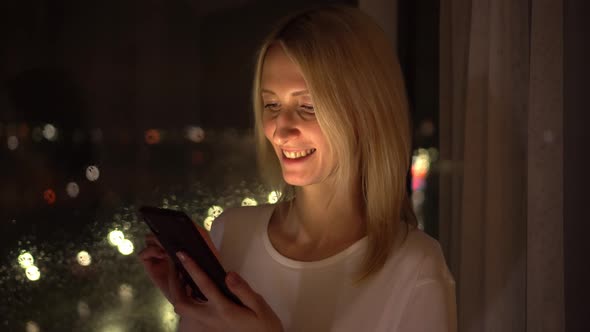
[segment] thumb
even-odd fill
[[[228,272],[226,278],[226,282],[231,292],[235,294],[242,302],[245,306],[249,308],[256,313],[258,313],[266,307],[266,303],[259,294],[255,292],[241,276],[235,272]]]

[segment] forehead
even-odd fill
[[[272,89],[272,86],[279,85],[293,85],[293,88],[306,88],[305,80],[298,65],[290,59],[280,44],[275,43],[268,48],[263,61],[261,80],[261,88],[268,88]]]

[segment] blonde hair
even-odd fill
[[[262,124],[263,107],[260,89],[262,65],[267,50],[272,43],[280,43],[288,56],[299,66],[313,99],[318,123],[338,161],[336,174],[341,180],[357,177],[363,193],[362,207],[366,222],[368,249],[360,274],[359,280],[365,279],[381,269],[395,245],[396,235],[401,232],[400,221],[416,226],[416,219],[406,193],[406,177],[410,161],[411,145],[408,104],[400,66],[391,43],[381,28],[357,8],[338,6],[328,6],[304,11],[284,19],[267,38],[259,50],[253,88],[255,127],[259,165],[262,173],[276,189],[283,193],[283,199],[289,198],[294,189],[283,181],[279,160],[264,134]]]

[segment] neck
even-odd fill
[[[288,214],[285,220],[284,229],[294,241],[316,247],[331,246],[335,244],[351,244],[363,237],[367,233],[361,204],[362,198],[359,186],[338,186],[327,183],[322,183],[303,187],[297,187],[295,191],[295,199],[287,210]]]

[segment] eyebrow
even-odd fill
[[[294,92],[290,95],[295,96],[299,96],[307,94],[309,94],[309,92],[306,88],[305,90],[302,90]],[[265,93],[276,94],[273,91],[265,89],[261,89],[262,94],[263,93]]]

